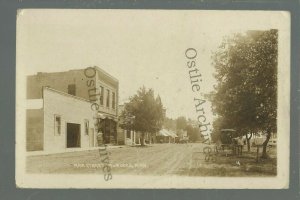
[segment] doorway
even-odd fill
[[[81,139],[80,135],[81,137],[80,130],[80,124],[71,123],[67,123],[67,148],[73,148],[80,147],[81,145]]]

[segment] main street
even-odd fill
[[[203,148],[210,145],[198,143],[192,144],[154,144],[144,147],[140,147],[120,146],[120,148],[108,148],[109,156],[109,162],[111,165],[111,174],[118,174],[151,175],[177,175],[200,176],[246,176],[275,175],[274,173],[276,162],[274,159],[268,162],[256,164],[254,157],[234,157],[218,156],[216,160],[207,162],[204,160],[205,156],[203,152]],[[27,169],[29,173],[62,173],[69,174],[92,173],[103,173],[102,169],[103,163],[98,150],[90,150],[47,155],[31,156],[27,156]],[[235,165],[238,160],[240,165]],[[269,168],[269,172],[264,170]]]

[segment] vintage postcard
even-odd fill
[[[290,13],[285,11],[167,10],[135,10],[23,9],[17,11],[16,94],[16,186],[23,188],[214,188],[276,189],[289,187],[290,95]]]

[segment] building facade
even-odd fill
[[[72,70],[64,72],[44,73],[39,73],[27,77],[27,131],[26,138],[28,151],[41,150],[49,151],[53,149],[80,148],[84,148],[93,147],[98,145],[98,136],[101,135],[101,142],[114,144],[118,142],[117,130],[118,98],[118,91],[119,85],[118,80],[113,77],[98,67],[89,67],[89,68],[77,70]]]

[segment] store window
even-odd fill
[[[54,119],[55,133],[53,134],[57,135],[60,135],[61,133],[61,116],[55,115],[54,114]]]

